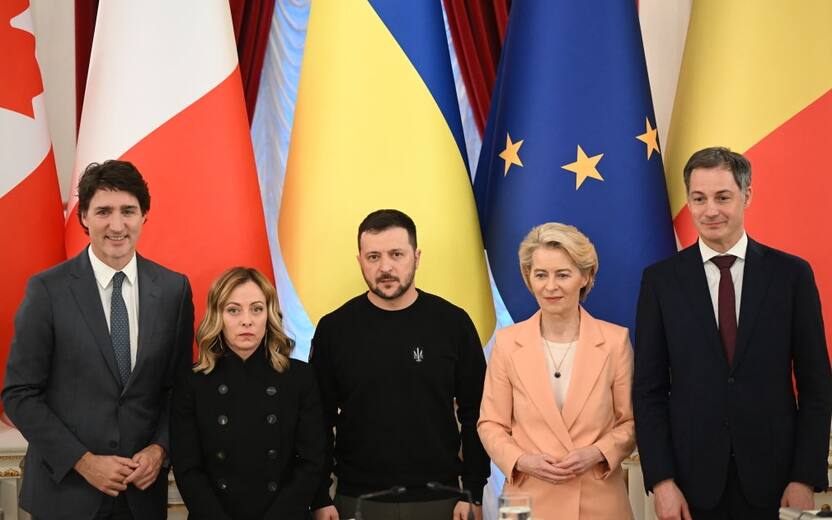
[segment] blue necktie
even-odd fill
[[[111,328],[111,339],[121,381],[125,386],[131,371],[130,339],[129,322],[127,310],[122,294],[122,286],[125,276],[124,272],[116,272],[112,279],[113,287],[111,299],[111,312],[110,316]]]

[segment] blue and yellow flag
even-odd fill
[[[516,251],[524,235],[538,224],[554,221],[575,225],[597,246],[601,268],[586,306],[595,316],[632,328],[642,268],[676,251],[635,2],[623,0],[580,2],[569,0],[514,0],[475,183],[475,189],[485,245],[495,283],[514,321],[525,319],[538,307],[521,279]]]
[[[290,279],[312,323],[366,288],[356,259],[358,223],[373,210],[394,207],[412,216],[417,226],[421,259],[416,285],[445,298],[469,312],[483,342],[493,333],[494,313],[473,192],[465,161],[466,153],[440,2],[385,0],[315,0],[311,8],[279,218],[279,243]]]

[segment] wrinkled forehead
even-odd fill
[[[131,192],[122,190],[106,188],[97,188],[91,199],[91,202],[102,201],[116,201],[123,202],[128,201],[137,205],[138,205],[138,198]]]
[[[125,191],[99,188],[90,200],[89,205],[90,209],[110,208],[115,209],[140,208],[139,202],[136,196],[129,192]]]
[[[360,252],[366,252],[370,251],[383,252],[395,250],[405,250],[412,251],[413,249],[407,230],[400,227],[391,227],[380,231],[370,230],[364,231],[361,235],[359,241]]]
[[[534,250],[530,258],[530,269],[534,270],[537,269],[550,271],[571,270],[579,270],[577,264],[567,250],[561,245],[553,246],[548,244],[544,244]]]
[[[689,192],[715,193],[723,191],[738,192],[742,189],[737,182],[733,173],[727,166],[719,166],[711,168],[695,168],[691,173],[689,187]]]

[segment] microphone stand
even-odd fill
[[[355,520],[364,520],[361,511],[362,501],[369,499],[392,495],[398,495],[404,493],[407,489],[403,486],[394,486],[384,490],[363,494],[357,497],[355,515]]]
[[[445,491],[453,493],[458,496],[464,496],[467,500],[469,507],[467,516],[467,520],[475,520],[475,516],[473,508],[474,506],[471,492],[466,489],[461,489],[449,486],[447,486],[435,481],[431,481],[425,485],[430,489],[436,491]]]
[[[816,514],[794,508],[780,508],[779,512],[780,518],[785,519],[796,520],[820,518],[832,517],[832,511],[822,509]]]

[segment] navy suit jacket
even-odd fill
[[[637,312],[633,395],[637,442],[647,490],[664,479],[673,478],[691,505],[700,508],[716,507],[724,489],[729,461],[733,453],[743,492],[751,503],[761,507],[777,507],[787,482],[799,481],[818,489],[826,489],[832,385],[819,297],[810,265],[803,260],[749,239],[745,262],[737,340],[733,364],[729,367],[720,338],[698,244],[644,270]]]
[[[21,506],[39,519],[91,519],[99,509],[105,496],[72,468],[84,453],[130,457],[150,444],[157,443],[169,451],[169,431],[170,396],[175,374],[190,363],[193,337],[193,306],[190,286],[186,277],[137,256],[139,288],[139,324],[137,359],[127,384],[121,384],[104,312],[88,254],[85,248],[79,255],[31,278],[15,320],[15,335],[12,343],[2,397],[6,412],[29,443],[20,498]],[[142,491],[131,484],[124,493],[134,519],[165,518],[166,512],[167,471],[163,470],[152,487]]]

